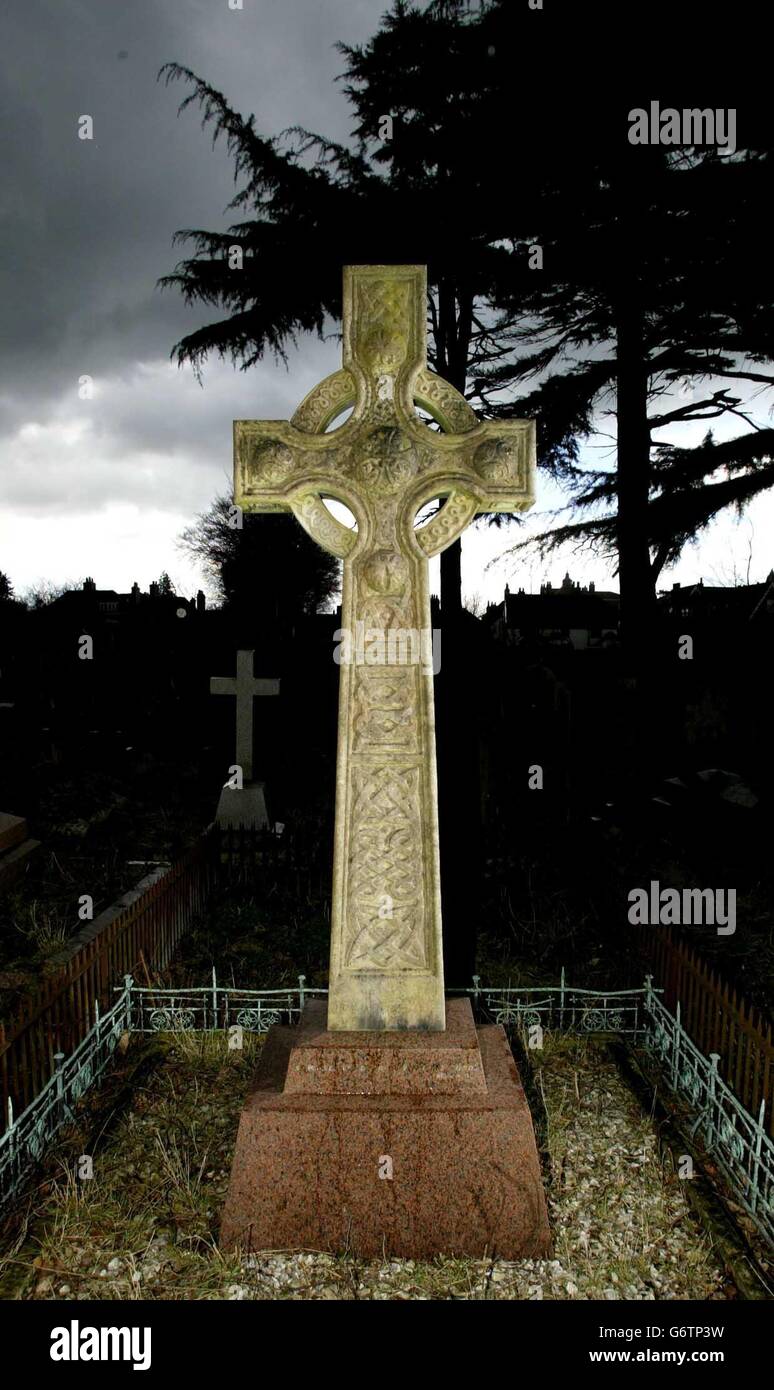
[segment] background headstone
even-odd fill
[[[241,770],[243,782],[241,788],[226,784],[222,789],[216,814],[216,823],[224,828],[266,828],[270,823],[266,798],[265,781],[253,781],[254,747],[253,724],[253,701],[255,697],[279,696],[280,680],[254,677],[254,650],[238,650],[235,677],[211,677],[210,694],[234,696],[236,700],[236,752],[235,763]]]

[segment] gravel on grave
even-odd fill
[[[30,1217],[43,1233],[24,1296],[41,1299],[367,1299],[390,1300],[457,1299],[648,1300],[725,1298],[724,1279],[706,1235],[686,1202],[682,1182],[660,1160],[655,1130],[602,1043],[547,1036],[536,1074],[548,1115],[547,1193],[555,1246],[552,1258],[512,1262],[462,1259],[362,1263],[355,1258],[314,1253],[266,1253],[239,1260],[216,1249],[217,1220],[225,1195],[237,1121],[256,1056],[226,1055],[221,1040],[187,1038],[170,1041],[95,1165],[95,1180],[77,1184],[70,1171],[54,1180]]]

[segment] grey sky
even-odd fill
[[[171,542],[182,526],[226,484],[230,473],[231,418],[242,414],[287,415],[315,378],[336,366],[337,345],[305,344],[290,373],[270,364],[244,375],[213,361],[206,370],[204,391],[168,361],[171,344],[201,321],[174,293],[159,293],[154,284],[182,253],[170,246],[178,226],[226,226],[225,206],[234,193],[232,167],[222,143],[214,151],[194,112],[176,118],[185,87],[156,83],[161,63],[173,58],[201,73],[270,133],[296,122],[346,136],[347,104],[332,82],[342,63],[333,43],[366,39],[384,7],[374,0],[244,0],[244,10],[231,10],[226,0],[131,0],[12,0],[2,19],[3,178],[0,193],[3,322],[0,400],[0,565],[19,587],[40,575],[59,580],[92,569],[104,585],[149,580],[164,565],[189,577]],[[94,377],[94,399],[79,400],[78,379],[83,373]],[[78,116],[94,117],[94,141],[78,139]]]
[[[287,417],[315,380],[338,366],[339,344],[304,341],[287,371],[269,362],[245,374],[212,360],[205,368],[204,390],[168,360],[172,344],[202,321],[199,309],[186,310],[176,292],[159,293],[155,281],[183,254],[170,244],[179,226],[226,226],[225,208],[234,191],[232,165],[222,141],[213,149],[194,108],[178,119],[176,109],[187,88],[156,83],[157,69],[171,58],[195,69],[268,134],[297,123],[343,139],[349,129],[349,108],[334,78],[343,65],[333,43],[363,41],[374,31],[387,0],[244,0],[241,12],[215,0],[5,0],[0,27],[0,117],[3,129],[0,216],[2,319],[0,378],[0,566],[20,589],[42,577],[57,581],[92,573],[100,585],[126,588],[135,577],[145,585],[166,567],[187,592],[200,582],[173,544],[181,529],[230,482],[232,417]],[[465,589],[499,595],[505,575],[484,575],[483,563],[503,548],[507,532],[473,532],[465,546]],[[518,580],[528,585],[564,567],[554,560],[548,568],[536,563]],[[78,139],[78,118],[85,113],[94,117],[94,141]],[[574,563],[573,570],[606,583],[604,566]],[[86,373],[94,378],[93,400],[79,400],[78,379]],[[686,579],[697,574],[696,557],[684,561]],[[729,555],[727,522],[717,556]]]

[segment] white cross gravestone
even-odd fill
[[[226,827],[238,827],[261,828],[269,825],[264,782],[253,782],[253,701],[255,697],[279,696],[280,680],[254,677],[254,650],[237,650],[236,677],[212,677],[210,681],[211,695],[228,695],[236,698],[236,772],[223,787],[216,815],[217,824]]]
[[[532,421],[480,422],[461,395],[426,368],[426,278],[423,266],[355,266],[344,272],[344,366],[312,391],[290,421],[235,421],[235,502],[247,510],[290,510],[322,546],[343,559],[335,846],[328,1003],[307,999],[298,1027],[273,1025],[261,1053],[258,1076],[242,1112],[220,1236],[225,1248],[354,1250],[363,1255],[426,1258],[438,1253],[540,1257],[551,1240],[531,1117],[506,1037],[500,1025],[476,1026],[469,997],[444,999],[428,567],[428,558],[452,543],[479,511],[517,511],[532,503],[534,428]],[[358,530],[347,530],[323,504],[335,497],[352,510]],[[427,525],[415,530],[417,512],[437,496],[447,501]],[[422,419],[415,406],[422,406],[442,428],[438,433]],[[352,415],[340,429],[327,429],[350,406]]]

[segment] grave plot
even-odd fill
[[[544,1169],[554,1248],[546,1258],[512,1261],[440,1258],[428,1263],[410,1260],[361,1262],[351,1254],[329,1255],[311,1251],[262,1253],[246,1257],[217,1249],[217,1236],[240,1113],[262,1042],[246,1034],[243,1051],[229,1051],[223,1035],[177,1035],[132,1045],[103,1090],[82,1108],[78,1130],[68,1132],[38,1185],[4,1234],[0,1272],[1,1296],[31,1299],[379,1299],[719,1300],[737,1295],[686,1197],[684,1185],[660,1158],[656,1130],[603,1044],[549,1034],[534,1078],[545,1100]],[[86,1155],[94,1165],[91,1179],[77,1176]]]
[[[155,866],[171,863],[201,833],[212,810],[191,767],[156,765],[134,772],[127,766],[114,773],[91,770],[79,778],[72,769],[37,769],[30,799],[33,813],[28,820],[38,839],[11,844],[0,856],[0,980],[0,1019],[11,1014],[20,996],[37,988],[48,964],[85,925],[140,882]],[[25,844],[37,846],[34,854],[24,860],[21,873],[4,880],[2,870],[5,859],[24,850]],[[20,830],[12,824],[6,834],[19,836]],[[26,829],[25,820],[10,818]]]

